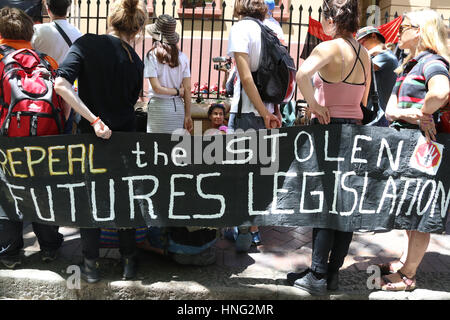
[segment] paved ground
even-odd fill
[[[418,289],[410,293],[392,293],[367,289],[367,279],[371,274],[367,273],[367,268],[371,265],[390,261],[401,254],[405,237],[403,231],[393,231],[385,233],[363,233],[354,235],[349,254],[341,271],[340,290],[323,297],[314,297],[285,283],[286,272],[303,269],[310,265],[311,253],[311,229],[302,227],[260,227],[264,245],[254,248],[247,254],[235,253],[234,244],[222,238],[216,245],[217,262],[213,265],[205,267],[181,266],[162,256],[146,251],[140,251],[139,256],[140,267],[137,281],[118,281],[120,273],[119,253],[117,249],[102,249],[101,269],[104,280],[94,285],[88,285],[81,281],[79,289],[73,289],[72,272],[68,272],[68,267],[81,261],[81,246],[78,230],[71,228],[60,228],[65,238],[58,260],[50,264],[43,264],[38,257],[39,246],[30,227],[26,228],[24,234],[25,241],[24,262],[21,268],[13,271],[0,268],[0,299],[185,299],[191,300],[216,299],[248,299],[257,300],[272,299],[276,300],[295,299],[443,299],[450,300],[450,221],[447,235],[432,235],[430,245],[417,274]]]

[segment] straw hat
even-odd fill
[[[172,16],[165,14],[159,16],[154,24],[147,25],[146,28],[147,33],[154,39],[165,43],[172,44],[177,44],[179,40],[179,36],[176,31],[176,20]]]

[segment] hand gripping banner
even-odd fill
[[[102,140],[92,135],[67,135],[43,137],[10,138],[0,137],[0,218],[38,222],[63,226],[92,227],[183,226],[206,226],[219,227],[241,225],[307,226],[337,229],[342,231],[403,229],[437,233],[444,233],[450,198],[450,172],[449,159],[450,135],[438,135],[437,143],[427,144],[419,131],[349,125],[316,125],[222,135],[202,136],[114,132],[110,140]]]

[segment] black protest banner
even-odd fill
[[[150,225],[165,226],[197,226],[272,225],[326,227],[344,231],[389,229],[410,229],[436,233],[444,232],[450,198],[450,172],[449,161],[450,135],[438,135],[438,143],[427,144],[419,131],[349,125],[318,125],[211,136],[186,136],[163,134],[126,133],[115,132],[110,140],[102,140],[92,135],[10,138],[0,137],[0,216],[14,220],[33,221],[57,225],[87,227],[126,227]]]

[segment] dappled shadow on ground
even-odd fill
[[[268,232],[263,238],[264,246],[252,247],[249,253],[237,254],[234,249],[234,244],[223,238],[216,244],[217,262],[209,266],[191,266],[179,265],[168,257],[147,251],[139,250],[139,269],[137,279],[140,284],[146,286],[171,284],[188,286],[193,285],[203,287],[206,291],[215,292],[220,296],[224,292],[217,292],[218,288],[247,289],[251,288],[256,296],[262,299],[279,298],[280,290],[277,286],[284,288],[288,286],[285,277],[288,271],[301,271],[309,266],[311,253],[310,235],[306,234],[300,242],[294,242],[286,235],[296,229],[286,228],[280,232],[278,242],[271,238]],[[347,292],[363,292],[364,296],[371,293],[367,288],[367,280],[371,274],[367,273],[367,267],[398,258],[384,252],[385,243],[375,243],[370,241],[371,235],[357,236],[356,243],[351,248],[349,254],[355,262],[347,266],[341,270],[342,291],[338,294]],[[64,234],[67,239],[64,243],[64,252],[54,263],[44,263],[40,260],[39,249],[33,233],[26,233],[24,239],[26,247],[33,247],[32,251],[27,251],[28,256],[24,258],[21,269],[49,270],[58,274],[66,280],[71,274],[67,268],[71,265],[81,262],[81,244],[76,232]],[[447,272],[439,272],[427,271],[425,267],[420,269],[417,276],[419,288],[437,291],[448,291],[450,287],[450,256],[444,255],[434,252],[427,252],[424,259],[429,264],[433,265],[433,261],[440,262],[448,266]],[[122,267],[119,259],[109,258],[101,258],[101,274],[105,281],[119,281]],[[291,270],[281,266],[281,262],[288,261],[295,256],[305,258],[296,260]],[[359,256],[356,244],[363,246],[368,254]],[[285,298],[296,298],[297,289],[292,288],[292,295],[288,294]],[[78,254],[67,254],[67,252],[78,252]],[[254,296],[248,298],[254,300]],[[285,242],[280,240],[284,238]]]

